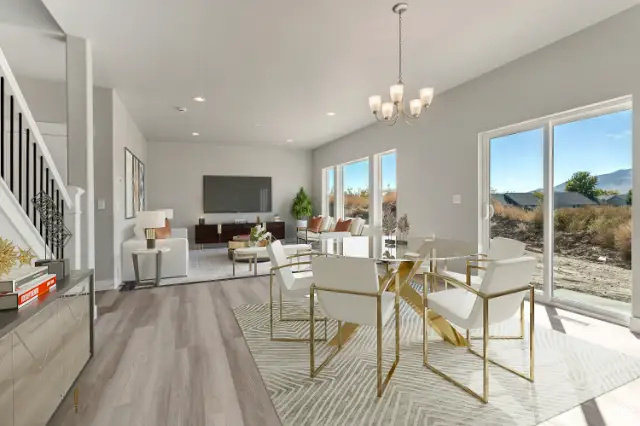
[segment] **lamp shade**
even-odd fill
[[[166,216],[164,211],[142,211],[137,213],[136,220],[137,226],[144,229],[153,228],[160,228],[164,227],[165,223]]]
[[[395,84],[391,86],[390,87],[390,95],[392,102],[397,103],[401,102],[403,100],[404,88],[403,84]]]
[[[377,95],[369,97],[369,105],[372,113],[376,113],[380,110],[382,102],[381,97],[382,96]]]
[[[172,220],[174,216],[174,212],[173,209],[158,209],[158,211],[162,211],[165,213],[166,219]]]
[[[424,106],[429,106],[431,103],[433,99],[434,95],[434,89],[432,88],[421,88],[419,94],[420,92],[420,98]]]
[[[381,110],[383,117],[385,120],[389,120],[393,114],[394,103],[390,102],[386,102],[382,104],[382,110]]]
[[[417,117],[420,115],[422,107],[422,103],[420,99],[413,99],[409,102],[410,108],[410,112],[412,116]]]

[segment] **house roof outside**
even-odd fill
[[[509,204],[505,197],[505,194],[495,194],[495,193],[491,195],[492,198],[498,202],[504,205]]]
[[[540,204],[541,200],[532,193],[508,193],[504,194],[506,201],[512,204],[522,207],[534,207]]]
[[[597,205],[598,203],[582,194],[575,192],[555,192],[555,208],[572,207],[576,206]]]
[[[540,204],[541,200],[533,193],[507,193],[503,194],[492,194],[493,198],[503,204],[509,204],[521,207],[532,208]],[[555,208],[572,207],[579,206],[598,205],[597,202],[577,192],[555,192],[554,198],[555,200]]]

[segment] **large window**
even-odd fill
[[[392,151],[380,155],[380,190],[382,202],[382,210],[383,214],[388,209],[397,219],[397,194],[396,171],[396,151]]]
[[[336,199],[336,185],[335,187],[336,180],[335,171],[335,167],[332,167],[325,170],[326,184],[325,202],[326,208],[326,214],[332,217],[335,217]]]
[[[325,168],[322,171],[323,186],[322,209],[323,214],[338,218],[359,217],[365,220],[368,225],[379,226],[382,221],[382,217],[385,207],[391,208],[393,215],[397,217],[397,197],[396,166],[397,154],[395,150],[372,154],[371,156],[354,161]]]
[[[343,217],[359,217],[369,221],[369,158],[343,165]]]
[[[533,280],[546,299],[624,320],[630,313],[631,292],[632,188],[632,121],[631,100],[625,98],[537,120],[486,134],[483,138],[483,180],[481,215],[482,244],[486,247],[489,237],[509,237],[525,242],[529,253],[540,260]]]

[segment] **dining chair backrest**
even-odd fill
[[[282,246],[282,242],[278,241],[274,241],[267,245],[267,252],[268,252],[272,267],[279,267],[290,263]],[[282,268],[275,270],[275,276],[281,287],[285,289],[292,289],[295,279],[290,266],[286,268]]]
[[[525,256],[516,258],[493,261],[488,263],[486,272],[478,291],[485,295],[491,295],[528,286],[532,279],[537,263],[536,258]],[[519,309],[522,301],[527,291],[516,293],[489,299],[489,324],[496,323],[504,321],[512,317]],[[482,325],[483,315],[483,299],[477,295],[475,303],[470,314],[470,322],[478,327]]]
[[[487,255],[488,258],[494,260],[502,260],[524,256],[525,252],[525,243],[512,239],[501,237],[495,237],[491,239],[489,249]]]
[[[341,257],[315,257],[312,263],[314,282],[317,288],[317,297],[320,305],[327,317],[341,321],[361,324],[376,325],[377,311],[375,297],[324,291],[322,289],[349,291],[364,293],[376,294],[379,289],[379,285],[376,265],[374,260],[369,258]]]

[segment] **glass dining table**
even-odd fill
[[[430,283],[426,271],[437,272],[439,265],[445,267],[451,261],[465,261],[476,256],[477,252],[477,245],[471,242],[431,237],[409,237],[402,241],[398,241],[395,236],[388,237],[379,233],[367,236],[354,236],[338,238],[324,238],[312,245],[313,251],[325,254],[352,257],[361,257],[374,259],[377,263],[385,265],[387,273],[394,268],[398,270],[400,285],[400,296],[421,318],[426,314],[429,325],[445,340],[456,346],[467,346],[466,339],[446,320],[432,311],[426,312],[425,302],[429,284],[432,292],[438,287],[433,276]],[[345,343],[358,328],[357,324],[345,323],[342,327],[342,339]],[[423,294],[419,293],[411,284],[416,275],[422,276]],[[336,337],[328,343],[335,347],[338,343]],[[388,291],[395,291],[392,287]]]

